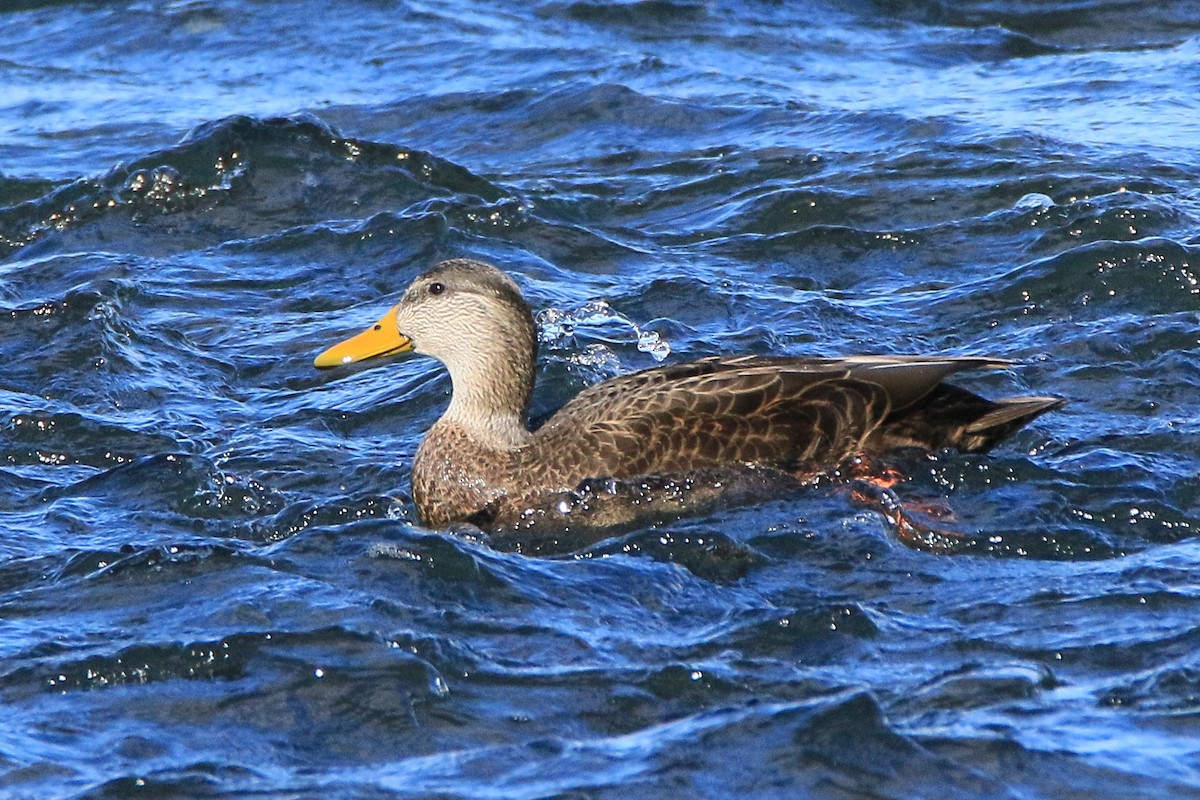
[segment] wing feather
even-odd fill
[[[772,358],[746,356],[734,358],[713,357],[627,375],[584,390],[536,431],[528,461],[566,481],[688,471],[731,463],[760,463],[798,468],[833,464],[856,452],[892,411],[915,405],[949,375],[962,370],[1004,367],[1008,362],[982,358],[870,357],[834,358]],[[582,468],[587,475],[567,475]]]

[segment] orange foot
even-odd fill
[[[845,471],[846,477],[853,481],[864,481],[882,489],[889,489],[903,482],[907,481],[907,477],[901,472],[866,454],[861,454],[852,460]]]
[[[901,501],[890,485],[868,479],[854,481],[849,488],[852,501],[879,511],[892,527],[900,541],[914,549],[937,554],[946,554],[961,551],[973,541],[971,536],[963,527],[944,498],[929,498]]]

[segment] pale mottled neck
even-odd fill
[[[528,440],[530,433],[525,426],[523,413],[519,414],[482,407],[470,401],[461,399],[461,392],[455,391],[451,404],[441,418],[439,424],[453,425],[480,444],[491,449],[502,450],[513,449],[523,446]]]
[[[441,421],[458,427],[479,443],[493,449],[513,449],[526,443],[530,435],[525,423],[528,405],[532,392],[534,354],[507,347],[498,352],[487,353],[486,348],[475,350],[470,357],[448,366],[453,385],[451,402]]]

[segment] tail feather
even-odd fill
[[[971,453],[985,452],[1043,414],[1067,404],[1066,399],[1042,396],[1012,397],[991,401],[950,384],[942,384],[916,408],[902,411],[886,421],[873,435],[869,445],[874,450],[884,451],[904,447],[918,447],[929,450],[952,448]]]
[[[1061,398],[1040,396],[1007,397],[994,402],[995,407],[965,427],[965,432],[973,434],[983,433],[991,429],[1007,426],[1014,422],[1018,423],[1018,427],[1027,423],[1043,413],[1062,407],[1067,401]]]
[[[963,433],[958,447],[967,452],[981,452],[989,449],[1041,415],[1065,405],[1067,401],[1062,398],[1039,396],[1006,397],[992,402],[994,407],[963,427]]]

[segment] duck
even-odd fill
[[[419,444],[411,469],[412,498],[422,523],[435,529],[466,523],[486,529],[512,528],[532,514],[595,486],[705,484],[712,494],[745,483],[745,476],[775,475],[801,479],[833,474],[856,458],[880,458],[908,448],[984,453],[1041,415],[1065,405],[1065,399],[1051,396],[1020,396],[989,400],[945,381],[961,372],[1011,368],[1010,360],[970,356],[860,355],[837,357],[722,355],[646,369],[588,386],[538,425],[528,421],[539,348],[533,311],[512,276],[492,265],[466,257],[440,262],[411,282],[396,305],[368,329],[322,351],[313,362],[319,370],[411,352],[434,358],[448,370],[452,386],[450,403]]]

